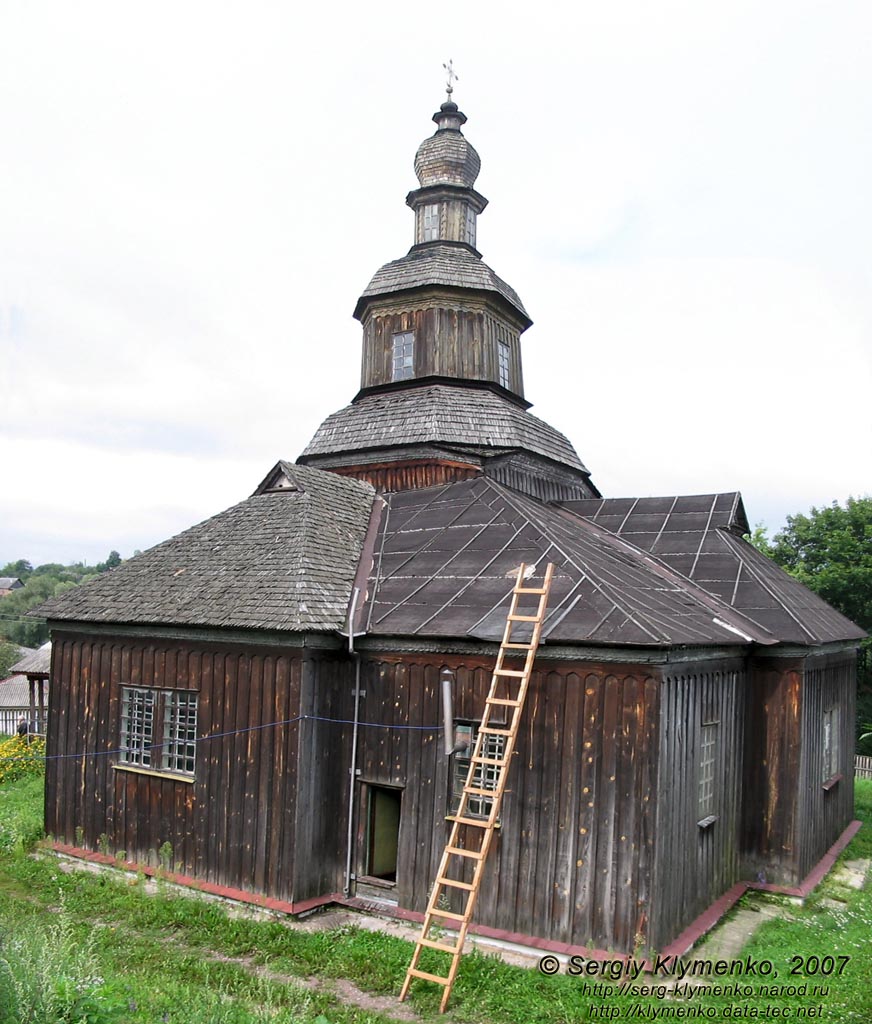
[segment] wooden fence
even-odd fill
[[[857,755],[855,759],[855,778],[872,779],[872,756]]]
[[[22,718],[31,723],[31,731],[36,733],[45,734],[45,718],[37,714],[33,715],[28,707],[10,708],[0,708],[0,736],[5,735],[11,736],[17,733],[18,724]]]

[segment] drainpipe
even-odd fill
[[[454,726],[453,693],[453,686],[455,679],[455,674],[450,668],[444,667],[440,673],[442,692],[444,743],[444,751],[447,757],[467,749],[468,743],[464,740],[456,741]]]
[[[357,752],[358,746],[360,698],[365,694],[360,690],[361,667],[360,655],[354,648],[354,633],[353,628],[355,611],[360,591],[356,586],[353,591],[349,608],[347,625],[348,639],[348,653],[354,660],[355,665],[354,682],[354,702],[351,759],[347,813],[348,817],[345,882],[343,892],[347,898],[350,894],[353,877],[352,872],[354,829],[354,815],[357,769]]]

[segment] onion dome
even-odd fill
[[[467,119],[454,102],[449,101],[442,104],[440,110],[432,116],[438,126],[437,131],[420,145],[415,156],[414,169],[421,186],[450,185],[472,188],[480,171],[481,161],[477,152],[462,134],[460,129]]]

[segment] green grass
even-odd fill
[[[43,835],[43,802],[44,780],[42,776],[28,776],[12,784],[0,785],[0,855],[11,853],[17,850],[30,849]]]
[[[0,962],[0,1024],[27,1020],[186,1024],[373,1024],[388,1018],[341,1003],[329,990],[330,979],[349,979],[366,991],[395,996],[411,955],[411,944],[398,938],[351,927],[311,933],[274,921],[229,917],[223,905],[199,899],[162,884],[156,896],[146,893],[143,879],[78,871],[64,873],[51,855],[36,860],[23,852],[39,835],[41,780],[26,779],[0,789],[0,834],[15,837],[0,853]],[[778,979],[745,979],[757,994],[740,999],[701,995],[685,1006],[712,1008],[720,1020],[726,1006],[789,1008],[793,1020],[799,1007],[824,1006],[824,1020],[865,1022],[872,1020],[870,939],[872,891],[843,890],[829,877],[801,907],[789,906],[789,917],[768,922],[758,930],[746,952],[759,960],[771,960],[778,972]],[[454,1020],[495,1024],[567,1024],[590,1019],[589,1009],[602,1001],[584,992],[582,980],[562,972],[552,977],[504,964],[496,958],[475,954],[465,957],[451,998],[450,1015]],[[35,1002],[64,997],[73,1007],[66,1016],[6,1016],[17,971],[22,976],[64,980],[59,995],[48,983],[32,995]],[[841,977],[789,976],[792,956],[851,956]],[[759,994],[760,982],[829,985],[827,998],[766,997]],[[441,989],[418,982],[413,988],[412,1005],[423,1017],[435,1020]],[[629,1006],[676,1007],[679,1001],[613,996],[606,1001],[626,1018]],[[872,827],[866,824],[845,853],[846,858],[872,857]],[[857,785],[858,816],[872,822],[872,781]],[[313,977],[327,981],[323,992],[292,982]],[[773,898],[752,892],[745,903],[768,903]]]

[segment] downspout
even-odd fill
[[[352,742],[347,814],[348,818],[345,881],[343,892],[346,898],[351,893],[355,794],[357,772],[357,757],[359,726],[361,662],[360,656],[354,647],[354,616],[360,591],[356,586],[352,593],[347,622],[348,642],[348,652],[354,661],[354,704]]]

